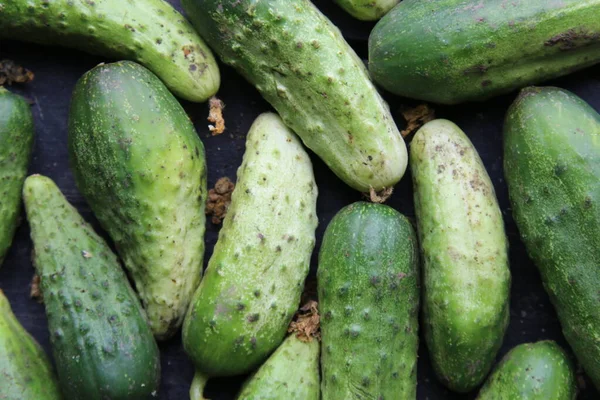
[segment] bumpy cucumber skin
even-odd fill
[[[542,341],[540,342],[520,345],[511,350],[503,359],[490,376],[481,390],[477,399],[482,400],[574,400],[577,396],[577,390],[575,372],[570,361],[562,348],[553,341]]]
[[[306,146],[322,158],[338,177],[357,190],[368,191],[372,187],[377,190],[395,185],[404,174],[407,163],[406,147],[391,116],[387,105],[374,87],[362,62],[343,38],[339,31],[309,0],[184,0],[182,4],[194,26],[226,64],[231,65],[256,87],[266,100],[272,104],[287,125],[298,134]]]
[[[8,300],[0,289],[0,399],[5,400],[58,400],[62,398],[58,383],[49,360],[41,347],[29,333],[21,325],[12,311]]]
[[[23,195],[34,246],[34,264],[41,281],[41,285],[49,328],[52,348],[63,393],[66,399],[80,400],[129,399],[147,399],[153,397],[158,388],[160,376],[159,351],[140,304],[117,259],[103,239],[99,237],[68,202],[51,179],[34,174],[26,179],[23,189]]]
[[[0,0],[0,37],[51,45],[59,45],[113,58],[134,60],[144,65],[160,77],[173,93],[184,99],[197,102],[203,102],[216,93],[220,84],[220,75],[217,63],[211,51],[187,20],[164,0],[139,0],[135,1],[111,0]]]
[[[0,86],[0,268],[13,239],[14,233],[18,225],[21,203],[21,193],[32,151],[34,132],[33,118],[30,107],[22,97],[11,93]]]
[[[182,322],[190,300],[201,279],[204,250],[206,183],[206,166],[203,145],[185,111],[156,76],[140,65],[126,61],[95,67],[81,78],[74,91],[69,120],[69,153],[77,185],[105,230],[110,234],[125,265],[131,274],[157,340],[167,339],[175,333]]]
[[[494,188],[477,152],[468,138],[455,124],[446,120],[435,120],[423,126],[416,134],[411,144],[410,159],[414,188],[414,199],[423,263],[423,317],[425,336],[435,373],[444,384],[454,391],[468,392],[481,383],[491,368],[502,342],[509,318],[510,272],[508,262],[508,247],[502,215],[495,194]]]
[[[317,224],[316,206],[317,190],[310,159],[297,137],[287,128],[276,114],[266,113],[258,117],[248,133],[243,161],[237,173],[237,182],[228,211],[204,277],[192,301],[183,326],[183,346],[199,371],[209,376],[228,376],[246,373],[260,365],[283,340],[289,323],[298,306],[305,279],[309,271],[310,257],[315,244],[315,231]]]
[[[332,220],[326,230],[319,256],[318,279],[318,294],[320,302],[322,341],[321,365],[322,369],[322,396],[324,400],[375,399],[415,399],[418,338],[419,284],[418,247],[416,235],[409,221],[395,210],[383,205],[359,202],[345,207]]]
[[[524,89],[507,114],[504,129],[504,168],[514,217],[530,257],[538,267],[546,290],[557,312],[563,332],[579,361],[598,389],[600,389],[600,302],[600,274],[598,270],[600,257],[600,115],[580,98],[565,90],[549,87]]]
[[[560,76],[592,65],[600,61],[600,0],[571,0],[549,1],[513,0],[509,1],[491,0],[405,0],[380,20],[372,32],[369,41],[369,68],[374,80],[387,90],[398,95],[445,104],[455,104],[467,101],[479,101],[532,84]]]
[[[335,0],[341,7],[354,17],[360,20],[369,21],[374,21],[379,19],[388,12],[396,5],[398,4],[400,0]]]
[[[293,400],[319,400],[320,396],[319,353],[320,346],[318,341],[314,339],[307,343],[302,341],[292,333],[280,346],[260,368],[260,369],[247,380],[236,400],[278,400],[282,399]]]

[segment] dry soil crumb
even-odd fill
[[[39,275],[35,274],[34,275],[31,284],[30,294],[30,298],[34,299],[35,300],[39,303],[43,303],[43,295],[40,288],[40,279]]]
[[[208,121],[212,123],[209,128],[213,136],[218,135],[224,132],[225,128],[225,121],[223,117],[222,111],[224,108],[224,104],[221,100],[214,96],[209,99],[209,112]]]
[[[34,75],[31,71],[26,69],[21,66],[17,65],[14,61],[6,59],[0,61],[0,85],[16,83],[26,83],[31,81],[34,79]]]
[[[415,132],[422,126],[426,123],[435,119],[435,110],[426,104],[422,104],[416,107],[408,109],[402,112],[403,116],[407,122],[407,125],[405,129],[401,131],[402,136],[405,137]]]
[[[224,218],[227,212],[227,210],[231,202],[231,196],[235,186],[228,177],[221,177],[216,183],[214,188],[209,190],[206,210],[206,214],[211,215],[213,224],[220,224]]]
[[[310,342],[313,338],[320,339],[320,317],[318,311],[318,302],[311,300],[298,310],[288,329],[288,333],[295,333],[299,339],[305,342]]]

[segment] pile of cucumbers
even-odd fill
[[[416,399],[418,338],[423,336],[437,380],[457,393],[479,391],[479,400],[571,400],[577,398],[576,361],[600,391],[600,113],[566,89],[530,86],[600,62],[600,0],[335,0],[356,19],[378,21],[370,36],[367,68],[331,22],[308,0],[181,0],[188,19],[163,0],[0,0],[0,37],[70,47],[121,61],[99,64],[80,77],[72,95],[68,124],[68,155],[76,185],[110,240],[110,244],[88,224],[49,177],[27,174],[34,141],[34,121],[27,100],[0,87],[0,265],[11,244],[23,204],[34,248],[32,260],[40,280],[54,362],[23,328],[0,289],[0,400],[150,399],[160,397],[161,364],[158,343],[181,333],[184,350],[196,368],[189,398],[201,400],[209,378],[250,374],[237,399],[343,400],[348,399]],[[514,220],[556,311],[570,350],[548,340],[517,345],[495,366],[508,324],[511,281],[507,235],[493,185],[474,145],[457,124],[440,118],[421,126],[407,146],[376,84],[394,94],[444,105],[478,101],[520,89],[504,121],[504,168]],[[274,108],[258,116],[250,128],[230,205],[207,267],[203,272],[207,167],[203,143],[177,98],[203,103],[219,91],[220,72],[214,53],[249,81]],[[321,334],[302,336],[287,330],[299,308],[316,242],[318,189],[308,148],[348,185],[361,193],[389,193],[411,168],[416,222],[385,204],[364,201],[347,205],[328,223],[318,254],[317,288]]]

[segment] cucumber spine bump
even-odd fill
[[[203,102],[216,93],[220,84],[220,75],[217,63],[211,51],[187,20],[165,0],[0,0],[0,38],[12,39],[50,45],[60,45],[111,58],[132,60],[143,64],[161,78],[173,93],[187,101]]]

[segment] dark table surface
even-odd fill
[[[509,240],[512,277],[510,324],[499,357],[518,344],[551,338],[570,350],[563,336],[555,313],[542,286],[538,272],[527,255],[511,215],[502,165],[502,128],[504,115],[515,93],[486,102],[449,107],[435,106],[436,116],[454,121],[467,133],[477,149],[493,181],[504,217]],[[100,231],[98,224],[76,187],[68,164],[66,124],[71,93],[76,82],[82,74],[99,63],[110,60],[63,48],[42,46],[10,41],[0,41],[0,59],[11,59],[36,73],[35,80],[27,85],[15,85],[9,89],[31,99],[37,134],[30,172],[44,174],[55,180],[70,202]],[[207,126],[207,104],[183,103],[206,147],[209,188],[223,175],[234,179],[243,154],[246,133],[254,119],[261,113],[271,109],[254,88],[231,69],[221,65],[222,83],[219,96],[225,103],[226,133],[212,137]],[[17,232],[13,244],[0,271],[0,288],[6,293],[19,320],[50,354],[49,338],[43,306],[29,298],[30,282],[34,272],[30,257],[32,246],[24,214],[23,222]],[[332,174],[320,160],[313,155],[314,168],[319,190],[317,244],[313,257],[310,279],[315,279],[316,257],[324,230],[332,217],[340,208],[362,198],[361,194],[353,191]],[[172,339],[160,344],[162,368],[160,399],[186,399],[194,368],[183,351],[179,334]],[[373,24],[356,21],[344,13],[329,0],[317,0],[316,4],[342,31],[361,58],[366,58],[368,36]],[[600,111],[600,67],[595,67],[546,84],[570,89]],[[460,395],[452,393],[439,384],[432,372],[424,344],[419,350],[418,381],[418,399],[472,399],[477,394]],[[410,176],[408,172],[387,204],[414,219]],[[207,387],[207,397],[216,400],[233,399],[244,377],[212,380]],[[406,123],[399,111],[404,107],[416,106],[418,102],[385,94],[400,128]],[[207,220],[205,264],[210,257],[220,227]],[[585,375],[580,372],[580,399],[599,399],[599,395]],[[179,0],[169,0],[180,10]]]

